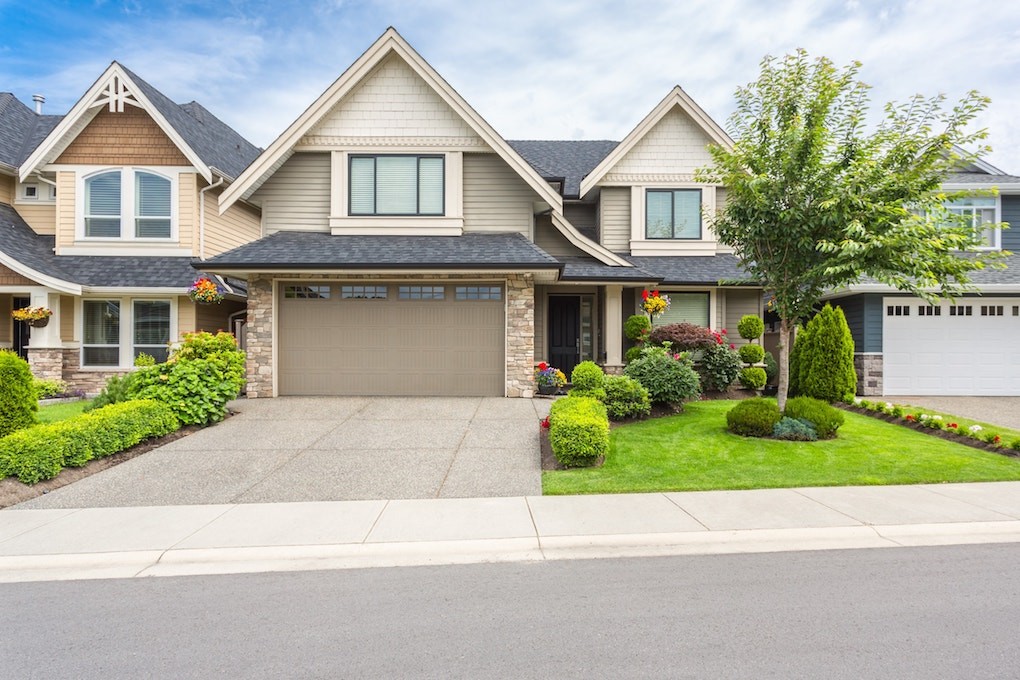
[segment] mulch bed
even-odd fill
[[[833,404],[837,407],[847,411],[870,417],[917,431],[928,435],[974,448],[1004,455],[1009,457],[1020,458],[1020,452],[1007,447],[993,445],[968,436],[934,428],[926,427],[918,423],[908,421],[903,418],[846,404]]]
[[[203,427],[191,425],[164,436],[147,440],[121,452],[103,458],[92,460],[84,466],[76,468],[65,468],[56,477],[31,485],[24,484],[14,477],[10,477],[0,480],[0,508],[6,508],[42,495],[132,459],[161,446],[182,438],[200,430]]]

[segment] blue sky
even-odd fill
[[[0,86],[30,104],[33,92],[46,94],[48,113],[64,113],[113,59],[119,60],[177,102],[196,99],[259,146],[267,145],[391,24],[506,138],[620,139],[676,84],[680,84],[722,125],[732,109],[733,89],[754,79],[764,54],[782,55],[800,46],[841,63],[863,61],[862,78],[872,85],[875,105],[917,94],[946,93],[952,100],[975,88],[994,100],[979,122],[991,131],[989,161],[1020,175],[1020,4],[995,0],[832,1],[642,0],[577,0],[490,2],[463,0],[315,0],[308,2],[248,0],[31,2],[0,0]]]

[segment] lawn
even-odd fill
[[[1020,480],[1020,460],[976,449],[862,415],[846,413],[846,422],[836,439],[816,442],[790,442],[739,437],[726,431],[725,413],[734,405],[734,401],[707,401],[687,403],[684,414],[620,426],[611,431],[610,449],[603,467],[543,472],[543,493],[551,495],[571,494],[771,488],[811,486],[865,485]]]
[[[40,407],[37,414],[39,422],[44,423],[51,423],[64,420],[79,415],[90,402],[89,400],[80,400],[76,401],[56,404]]]

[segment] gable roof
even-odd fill
[[[15,97],[12,93],[2,92],[0,96],[0,166],[5,166],[12,171],[18,167],[38,144],[56,125],[62,116],[44,115],[38,114]]]
[[[677,85],[582,181],[580,185],[579,193],[582,198],[593,189],[618,162],[647,134],[667,115],[675,108],[679,108],[691,118],[715,143],[728,148],[732,146],[732,141],[725,132],[681,87]]]
[[[547,180],[563,180],[563,198],[579,198],[580,181],[593,170],[620,142],[609,140],[508,140],[509,144]]]
[[[111,111],[123,111],[125,106],[135,106],[144,109],[158,126],[174,143],[207,181],[212,181],[213,172],[229,179],[236,177],[259,153],[258,148],[195,102],[182,105],[176,104],[151,85],[115,60],[66,114],[58,120],[20,165],[20,176],[22,180],[42,166],[54,160],[92,120],[104,105]]]

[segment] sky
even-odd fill
[[[1003,0],[789,0],[628,0],[487,1],[483,0],[212,0],[106,0],[33,2],[0,0],[0,91],[11,91],[30,106],[34,92],[46,95],[45,113],[65,113],[113,60],[118,60],[178,103],[197,100],[259,147],[268,145],[391,25],[506,139],[621,139],[678,83],[723,127],[734,106],[734,89],[756,79],[764,55],[781,56],[800,48],[843,65],[855,60],[864,63],[859,77],[871,86],[876,117],[885,102],[941,93],[955,101],[974,88],[993,100],[975,124],[990,131],[988,161],[1007,172],[1020,173],[1020,3]]]

